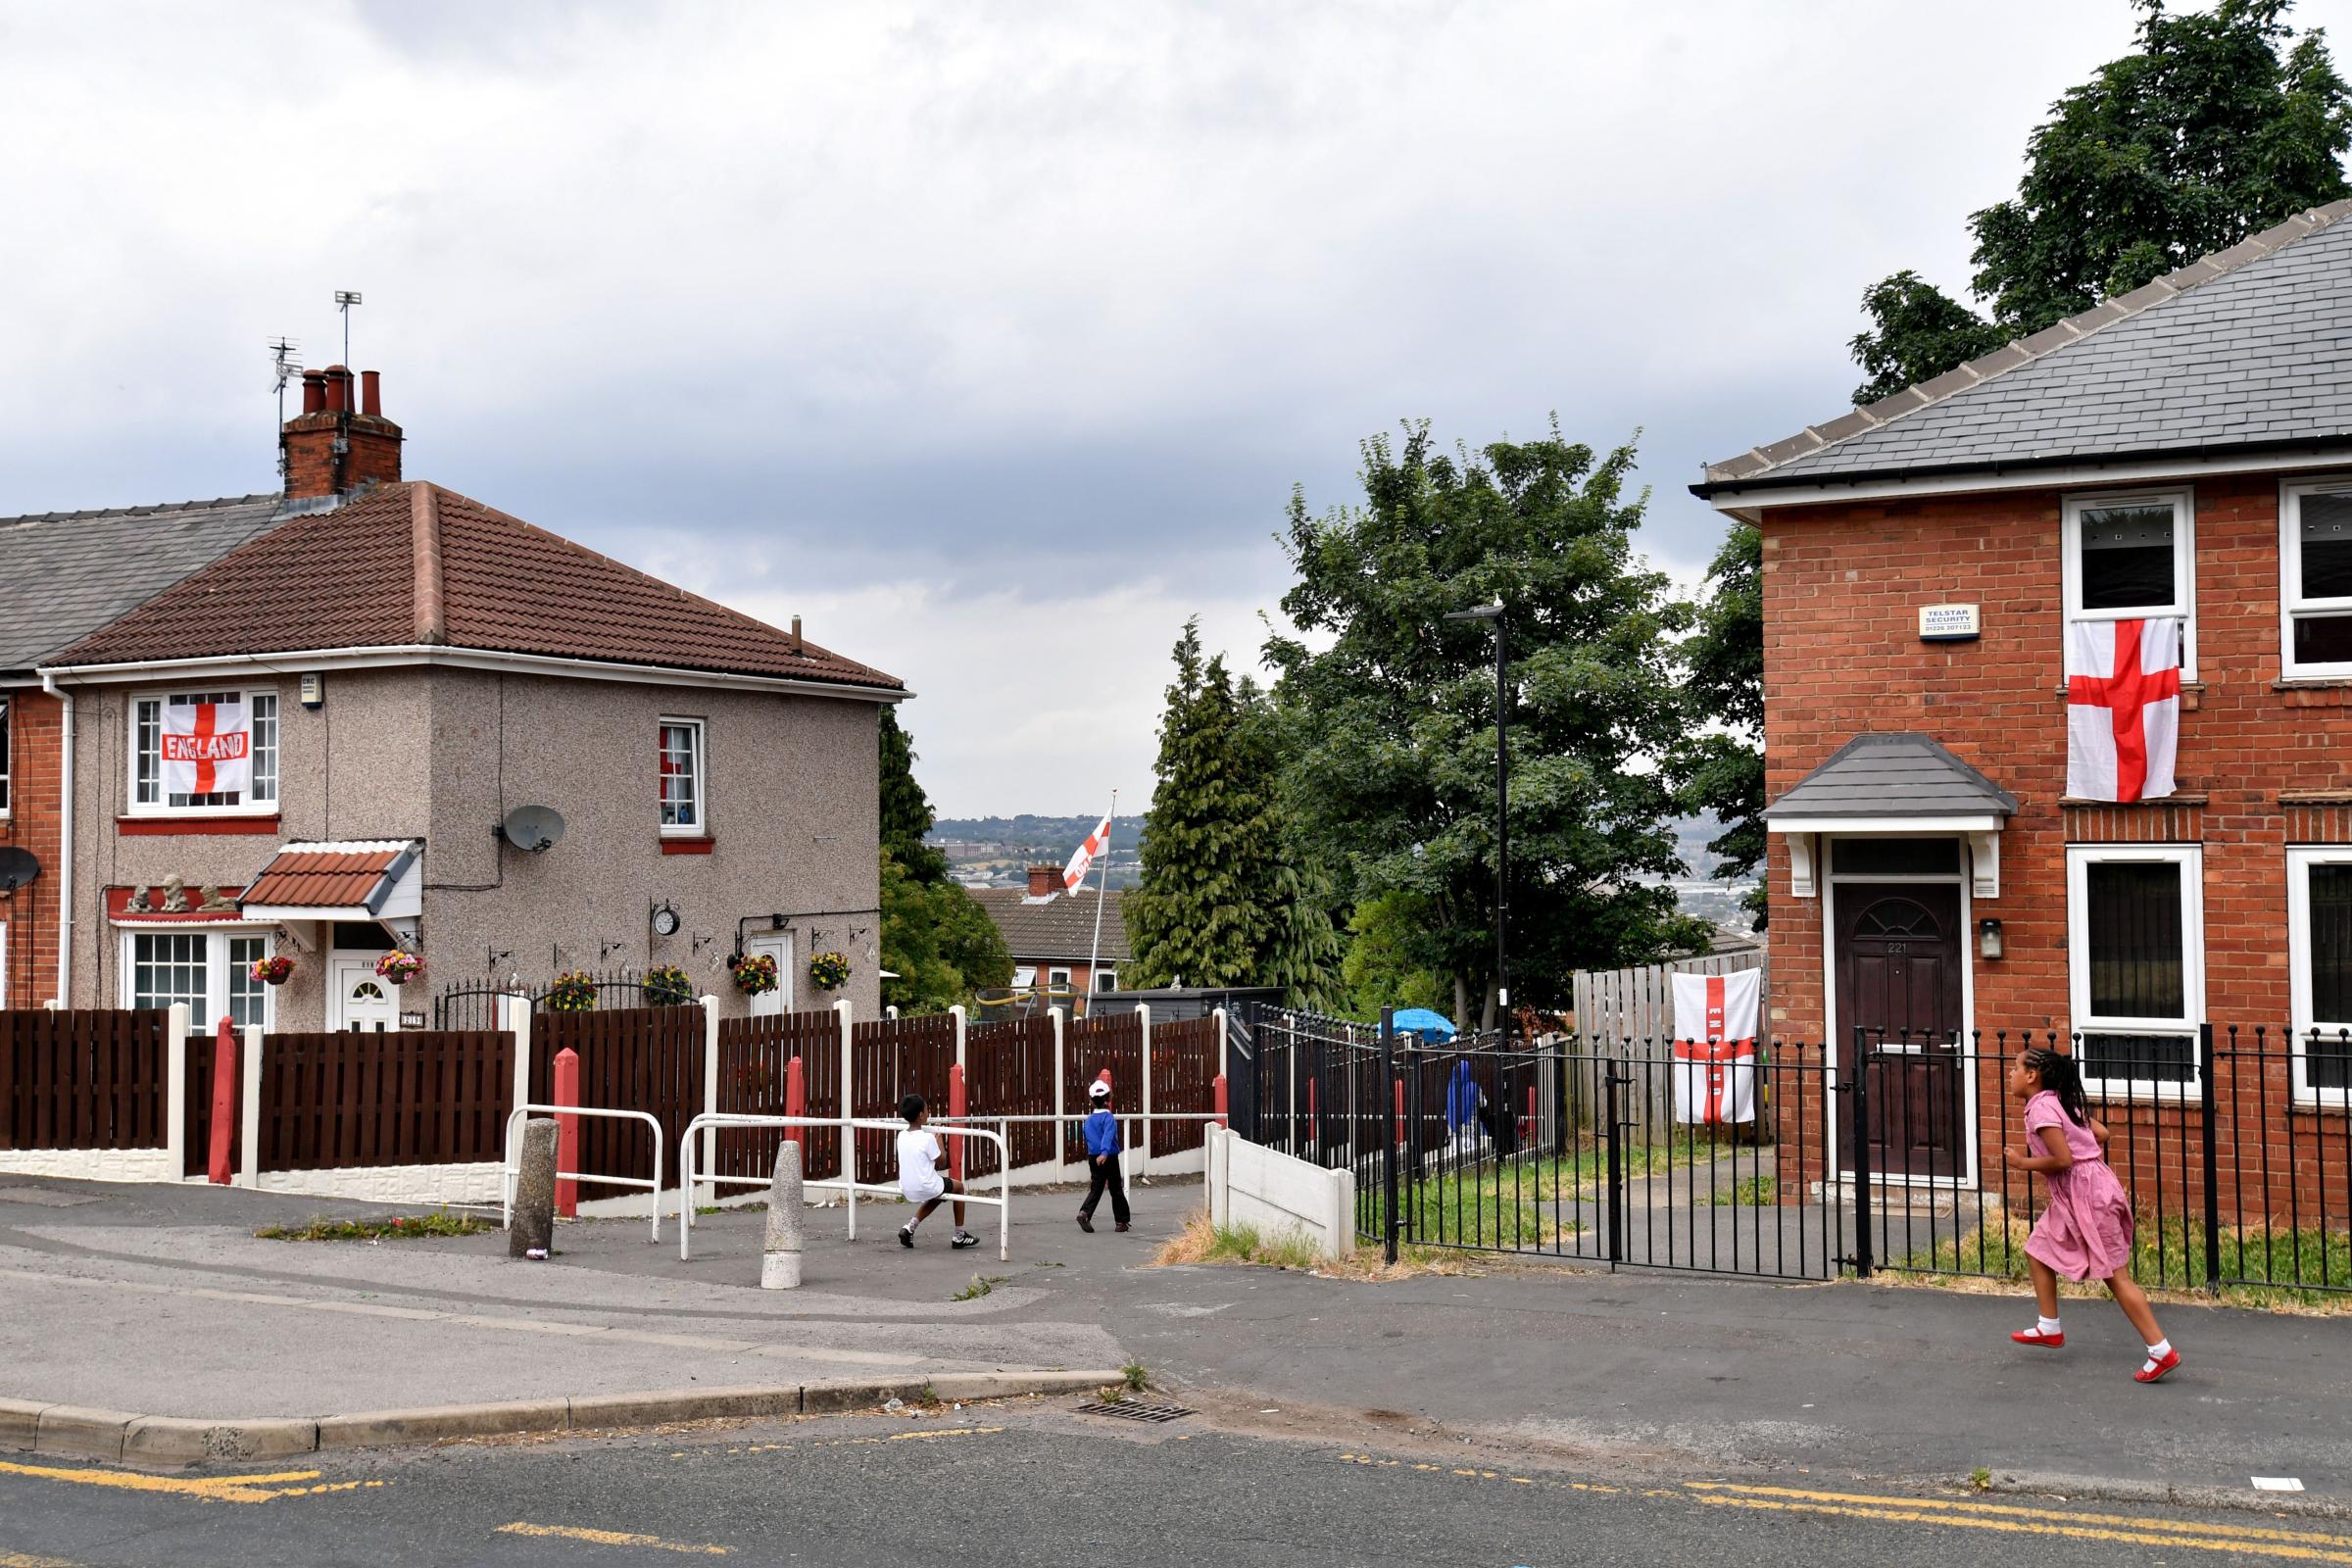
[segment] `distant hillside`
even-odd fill
[[[1025,813],[1009,817],[939,818],[927,839],[947,853],[954,874],[968,882],[984,880],[994,885],[1022,884],[1028,864],[1063,864],[1101,820],[1100,816],[1044,816]],[[1107,884],[1115,888],[1133,886],[1141,875],[1138,855],[1144,827],[1143,816],[1123,814],[1113,819]],[[1099,865],[1089,882],[1103,873]]]

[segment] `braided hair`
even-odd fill
[[[2087,1102],[2078,1066],[2073,1057],[2051,1047],[2030,1047],[2021,1057],[2022,1064],[2035,1074],[2042,1087],[2056,1096],[2063,1110],[2077,1126],[2087,1126]]]

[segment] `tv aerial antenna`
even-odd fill
[[[343,318],[344,352],[342,363],[347,368],[351,365],[350,344],[350,310],[364,302],[360,291],[334,290],[334,302]]]

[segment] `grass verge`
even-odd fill
[[[304,1242],[402,1240],[436,1237],[467,1236],[499,1229],[493,1222],[471,1215],[456,1215],[444,1209],[427,1215],[398,1216],[387,1219],[314,1219],[301,1225],[280,1225],[262,1228],[254,1233],[258,1239]]]
[[[1007,1282],[1010,1276],[1002,1276],[975,1274],[968,1285],[951,1296],[950,1301],[963,1301],[975,1299],[991,1294],[997,1285]]]
[[[1457,1253],[1409,1247],[1401,1248],[1397,1264],[1387,1264],[1378,1246],[1359,1245],[1348,1255],[1335,1259],[1319,1257],[1311,1244],[1296,1233],[1263,1234],[1250,1226],[1214,1227],[1205,1212],[1196,1209],[1178,1235],[1162,1245],[1152,1260],[1157,1266],[1201,1263],[1241,1264],[1292,1269],[1327,1277],[1367,1281],[1384,1281],[1435,1275],[1466,1275],[1479,1272]]]
[[[2311,1230],[2224,1230],[2219,1245],[2221,1275],[2277,1283],[2223,1283],[2217,1295],[2203,1290],[2205,1231],[2201,1223],[2172,1220],[2136,1228],[2132,1272],[2137,1283],[2159,1298],[2336,1314],[2352,1312],[2352,1234]],[[2033,1227],[2021,1214],[2007,1214],[1979,1229],[1886,1263],[1882,1272],[1907,1283],[1961,1289],[2011,1289],[2032,1279],[2025,1245]],[[2098,1283],[2059,1281],[2062,1297],[2104,1298],[2106,1289]]]

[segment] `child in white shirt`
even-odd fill
[[[927,1106],[922,1097],[911,1093],[903,1099],[900,1111],[907,1126],[896,1136],[901,1187],[904,1198],[920,1205],[912,1219],[897,1232],[901,1247],[913,1248],[915,1228],[939,1206],[945,1195],[962,1193],[961,1185],[946,1173],[946,1157],[938,1135],[927,1128]],[[952,1249],[958,1250],[979,1246],[979,1239],[964,1230],[965,1205],[959,1199],[952,1204],[956,1229],[951,1242]]]

